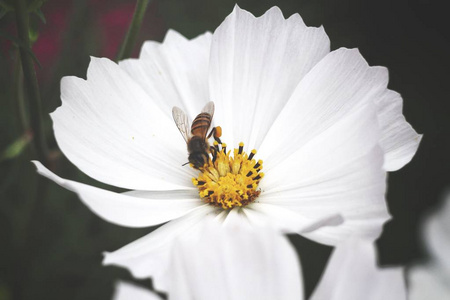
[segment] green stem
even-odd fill
[[[24,79],[24,85],[26,94],[29,102],[31,123],[31,127],[34,135],[33,144],[37,154],[37,158],[45,164],[47,161],[47,147],[43,127],[43,123],[41,114],[42,110],[39,88],[33,61],[30,55],[26,51],[24,47],[20,47],[20,53],[22,64]],[[29,37],[29,24],[28,15],[25,2],[24,0],[15,0],[15,6],[17,29],[19,38],[23,43],[26,48],[31,49]]]
[[[145,12],[150,0],[137,0],[136,8],[135,9],[132,20],[118,54],[115,61],[118,61],[130,57],[132,53],[141,25]]]
[[[22,67],[20,59],[20,54],[17,50],[17,60],[15,65],[14,76],[14,89],[13,91],[17,109],[18,120],[20,124],[19,131],[22,135],[29,127],[28,120],[24,101],[23,92],[23,80]]]

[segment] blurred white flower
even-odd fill
[[[450,192],[440,207],[436,208],[425,220],[423,227],[423,232],[422,236],[430,257],[428,261],[411,267],[408,273],[409,288],[410,300],[423,300],[427,299],[440,300],[450,299]]]
[[[409,300],[446,300],[450,299],[450,277],[445,272],[442,267],[434,262],[427,262],[429,263],[419,264],[411,267],[408,271]]]
[[[384,197],[386,171],[398,170],[414,156],[421,138],[405,120],[402,114],[402,100],[399,94],[387,89],[388,73],[384,67],[370,67],[357,50],[341,49],[330,52],[330,42],[323,28],[306,27],[298,13],[285,20],[279,8],[274,7],[258,18],[237,6],[213,34],[207,33],[189,41],[174,31],[169,31],[163,43],[145,42],[139,59],[128,59],[117,64],[107,59],[92,58],[87,73],[87,80],[66,76],[61,83],[62,105],[52,115],[56,139],[61,150],[84,173],[104,183],[132,190],[124,193],[117,193],[61,178],[36,162],[38,172],[77,194],[86,205],[105,220],[128,227],[145,227],[169,222],[150,234],[112,253],[106,253],[104,263],[125,266],[137,277],[155,276],[167,268],[169,251],[175,237],[185,234],[208,215],[215,215],[218,222],[226,222],[231,215],[254,225],[270,225],[285,232],[297,232],[317,242],[333,245],[352,234],[374,239],[381,233],[382,225],[389,217]],[[247,154],[252,149],[258,149],[257,159],[264,159],[264,178],[252,179],[252,203],[240,202],[236,193],[245,200],[246,194],[229,183],[225,189],[218,185],[200,193],[192,180],[199,186],[197,170],[181,166],[187,159],[186,146],[171,116],[172,106],[179,106],[193,119],[210,99],[216,104],[214,122],[223,128],[222,140],[235,148],[242,141]],[[229,205],[227,193],[234,195],[231,209],[224,209],[204,202],[209,195],[222,195]],[[249,164],[259,170],[263,163],[251,158]]]
[[[403,268],[399,267],[379,268],[377,264],[377,258],[375,246],[370,241],[359,239],[349,239],[336,247],[328,263],[324,273],[310,300],[358,300],[362,299],[369,300],[407,300],[406,289]]]

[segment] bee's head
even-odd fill
[[[205,165],[208,161],[208,157],[207,153],[201,152],[194,152],[190,154],[188,158],[189,162],[193,165],[194,168],[199,169]]]

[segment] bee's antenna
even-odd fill
[[[181,165],[183,166],[187,165],[188,163],[189,165],[189,161]]]

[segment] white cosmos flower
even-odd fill
[[[422,236],[430,257],[428,261],[416,265],[411,268],[408,273],[410,298],[412,300],[425,300],[427,299],[440,300],[450,299],[450,193],[448,193],[444,202],[429,215],[427,217],[423,225],[423,232]]]
[[[402,100],[399,94],[387,89],[388,73],[384,67],[370,67],[357,50],[341,49],[330,52],[330,42],[323,28],[307,27],[297,13],[286,20],[278,8],[274,7],[258,18],[237,6],[213,34],[206,33],[190,41],[174,31],[168,31],[163,43],[147,42],[143,45],[139,59],[128,59],[117,64],[105,58],[91,58],[86,80],[74,77],[63,77],[61,84],[62,105],[52,115],[56,139],[61,150],[84,173],[104,183],[131,190],[124,193],[117,193],[61,178],[36,162],[38,172],[77,194],[86,205],[105,220],[128,227],[146,227],[168,222],[150,234],[112,253],[106,253],[104,263],[125,266],[137,277],[155,276],[168,265],[167,250],[173,246],[173,238],[184,234],[208,215],[216,215],[219,222],[225,222],[233,215],[254,225],[269,223],[284,232],[297,232],[317,242],[333,245],[350,235],[359,235],[374,239],[379,236],[383,224],[389,217],[384,197],[386,172],[396,170],[408,163],[417,149],[420,137],[405,120],[402,114]],[[241,171],[247,171],[264,159],[264,179],[252,180],[250,191],[227,182],[226,188],[211,184],[200,194],[206,199],[222,193],[234,193],[232,199],[249,192],[255,200],[247,205],[226,210],[204,202],[192,181],[192,177],[200,178],[197,170],[181,165],[187,161],[186,143],[181,137],[171,115],[172,107],[179,106],[192,120],[211,99],[215,104],[214,124],[223,128],[222,141],[236,149],[241,141],[247,154],[254,148],[259,151],[253,160],[242,157]]]

